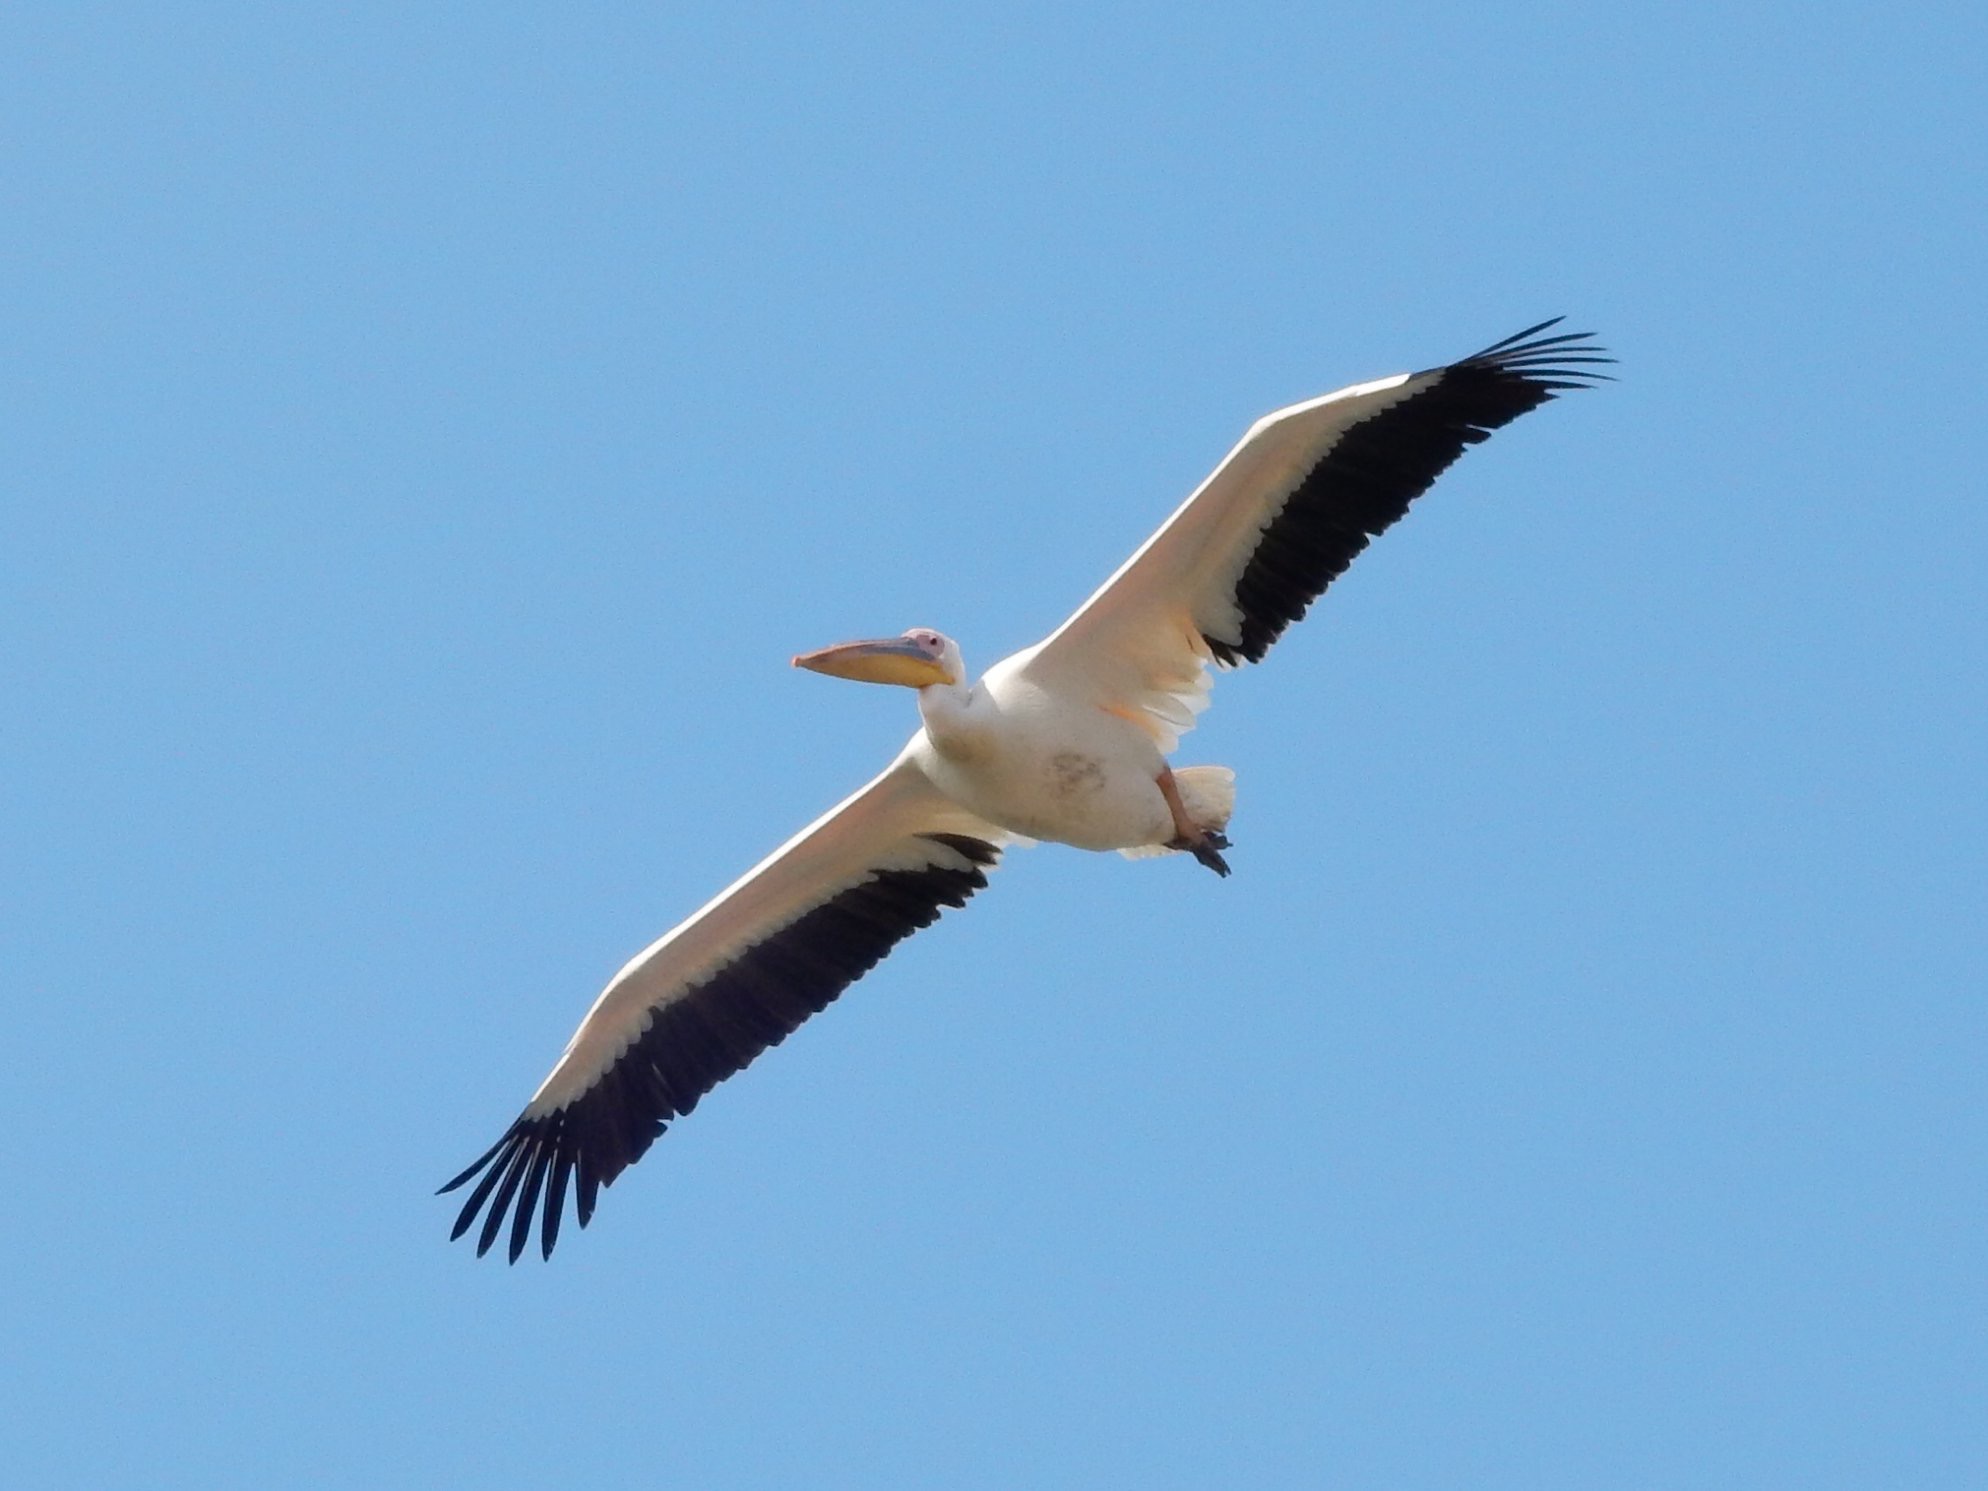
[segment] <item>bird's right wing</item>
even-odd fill
[[[689,1112],[703,1094],[781,1040],[879,961],[896,943],[980,889],[1010,836],[946,799],[906,756],[788,842],[683,923],[638,955],[608,983],[533,1099],[494,1146],[442,1189],[449,1192],[482,1175],[461,1209],[452,1237],[461,1237],[486,1210],[477,1253],[490,1249],[510,1213],[509,1257],[516,1262],[542,1205],[541,1249],[550,1257],[570,1184],[577,1183],[576,1217],[586,1226],[600,1190],[643,1154],[670,1120]]]
[[[1082,697],[1144,725],[1169,752],[1207,702],[1210,668],[1260,661],[1273,643],[1377,535],[1393,524],[1466,448],[1558,394],[1603,378],[1592,365],[1611,362],[1585,334],[1539,335],[1557,323],[1549,320],[1450,365],[1361,384],[1274,412],[1258,421],[1202,485],[1060,629],[1004,665],[1063,697]]]

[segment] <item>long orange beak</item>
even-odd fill
[[[900,637],[840,644],[793,657],[792,665],[828,675],[861,681],[919,688],[950,681],[945,668],[910,641]]]

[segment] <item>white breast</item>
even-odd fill
[[[969,695],[928,690],[919,700],[926,727],[910,748],[936,786],[975,813],[1017,833],[1097,851],[1165,842],[1173,833],[1172,819],[1156,780],[1165,762],[1148,732],[1092,704],[1063,700],[997,667]]]

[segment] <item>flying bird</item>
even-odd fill
[[[1264,416],[1170,518],[1054,634],[970,679],[957,643],[927,627],[795,656],[794,665],[831,676],[913,688],[922,725],[887,768],[627,963],[604,988],[546,1079],[501,1139],[441,1190],[475,1183],[451,1232],[458,1239],[483,1218],[476,1251],[484,1255],[507,1229],[511,1262],[524,1251],[537,1216],[543,1256],[553,1251],[570,1190],[583,1228],[607,1186],[706,1093],[821,1010],[904,938],[983,888],[1006,846],[1041,839],[1134,857],[1183,853],[1225,877],[1234,774],[1222,766],[1172,767],[1167,759],[1208,701],[1213,672],[1261,661],[1279,636],[1470,445],[1557,395],[1607,378],[1594,367],[1611,361],[1587,333],[1548,334],[1556,317],[1448,365],[1351,386]]]

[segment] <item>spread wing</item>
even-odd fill
[[[1090,697],[1101,706],[1140,720],[1169,752],[1208,702],[1210,668],[1260,661],[1274,642],[1377,535],[1389,528],[1466,448],[1558,394],[1606,378],[1592,366],[1613,361],[1584,333],[1545,335],[1557,317],[1447,366],[1357,385],[1277,411],[1258,421],[1222,463],[1149,540],[1055,634],[1013,660],[1013,666],[1048,689]]]
[[[510,1218],[508,1250],[513,1263],[525,1249],[536,1212],[543,1256],[551,1256],[569,1189],[576,1188],[575,1213],[582,1227],[591,1219],[599,1191],[642,1155],[673,1119],[689,1113],[703,1094],[784,1038],[876,964],[896,943],[981,889],[1009,836],[943,797],[916,766],[902,757],[890,769],[782,846],[696,913],[630,961],[608,984],[523,1112],[490,1150],[441,1189],[448,1192],[476,1180],[451,1234],[459,1238],[483,1215],[477,1253],[488,1252]]]

